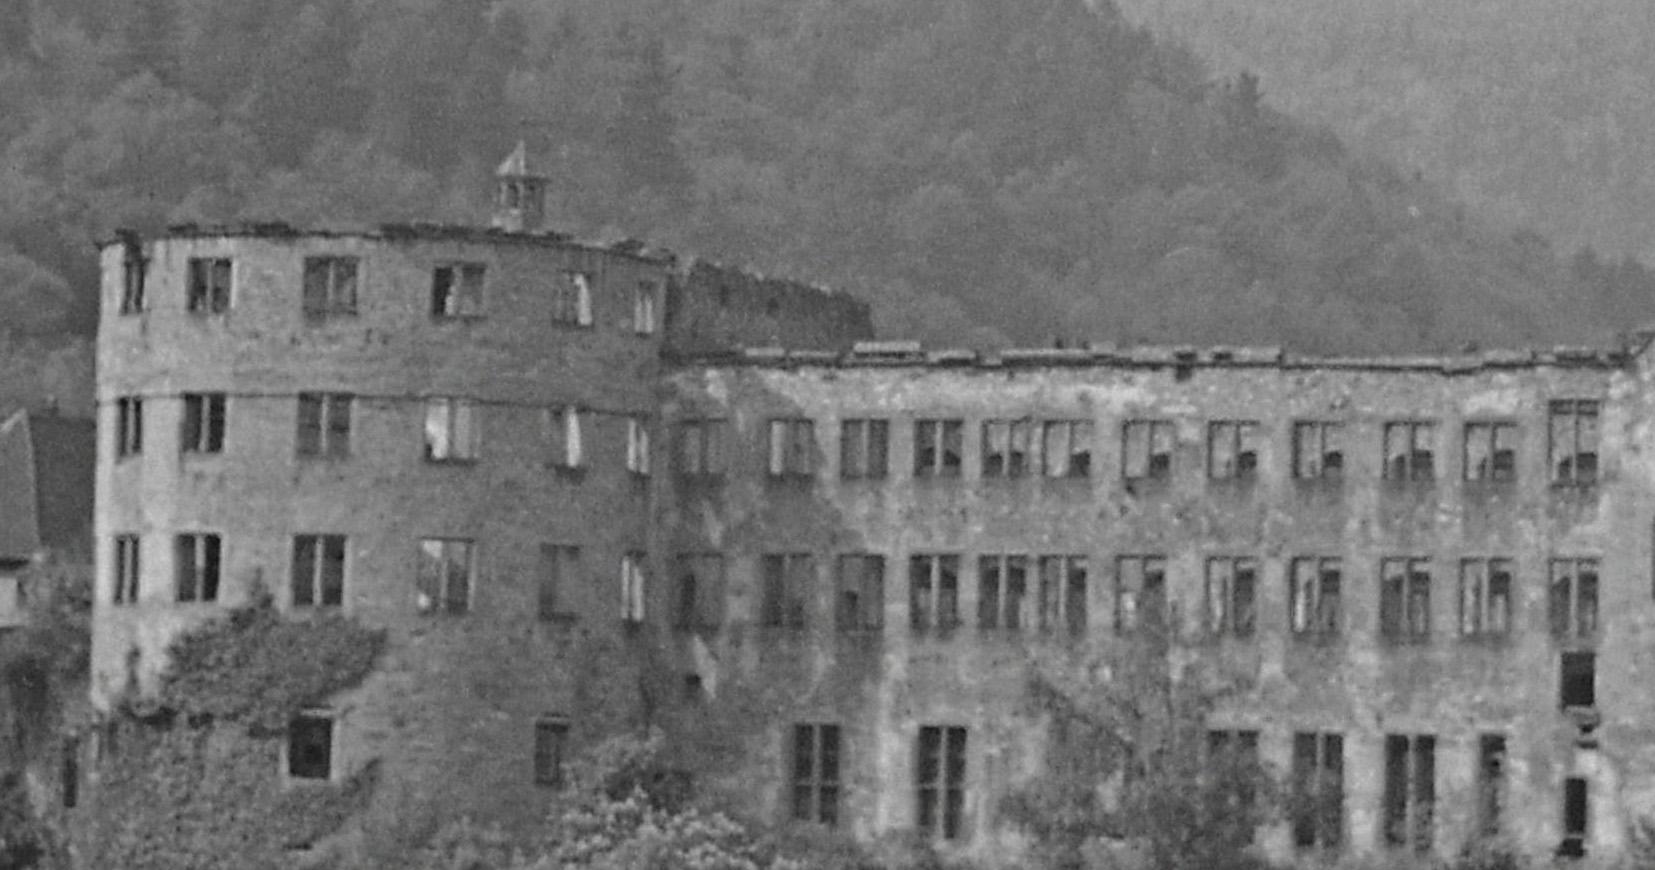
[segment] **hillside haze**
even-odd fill
[[[1046,344],[1053,340],[1282,345],[1313,352],[1371,353],[1497,345],[1597,342],[1650,316],[1653,280],[1636,260],[1553,248],[1543,236],[1459,203],[1412,165],[1359,156],[1331,132],[1277,111],[1303,101],[1281,74],[1245,75],[1227,58],[1215,77],[1200,58],[1127,22],[1113,5],[1067,0],[695,0],[34,0],[0,11],[0,298],[9,314],[0,324],[0,406],[55,395],[84,401],[97,278],[90,243],[120,226],[153,231],[170,222],[278,219],[299,223],[485,219],[491,167],[523,137],[551,175],[553,224],[591,238],[643,237],[679,250],[829,283],[872,299],[882,333],[950,345]],[[1202,0],[1137,0],[1140,10],[1176,17]],[[1422,138],[1446,155],[1457,140]]]

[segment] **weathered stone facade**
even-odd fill
[[[1638,679],[1655,671],[1655,466],[1651,355],[1645,348],[1385,359],[1303,359],[1268,350],[1092,349],[974,354],[870,343],[867,307],[846,296],[673,257],[635,244],[585,246],[514,217],[491,230],[416,225],[324,233],[273,225],[175,228],[157,239],[123,238],[102,247],[93,695],[99,705],[152,684],[172,636],[262,590],[295,615],[331,603],[316,578],[337,569],[343,611],[390,632],[389,652],[365,686],[331,702],[333,777],[379,757],[386,777],[375,817],[385,836],[427,830],[432,819],[461,812],[510,823],[533,821],[546,799],[534,780],[536,723],[557,722],[576,745],[626,722],[671,721],[700,746],[701,781],[768,820],[794,817],[796,725],[834,726],[833,817],[862,838],[920,827],[921,729],[963,752],[948,778],[963,802],[944,851],[1014,862],[1021,841],[1001,820],[999,799],[1042,770],[1045,732],[1023,700],[1029,652],[1109,643],[1131,622],[1160,612],[1190,654],[1220,661],[1255,687],[1211,725],[1256,732],[1261,759],[1288,773],[1307,734],[1339,734],[1341,855],[1387,849],[1388,744],[1410,737],[1404,816],[1432,804],[1427,849],[1446,856],[1481,831],[1488,740],[1498,738],[1499,829],[1530,853],[1551,853],[1574,828],[1589,855],[1621,852],[1634,822],[1655,808],[1655,712]],[[1561,701],[1563,653],[1592,653],[1594,698]],[[1006,572],[985,583],[984,557],[1022,558],[1024,591],[1013,609]],[[1272,854],[1294,855],[1301,835],[1287,822],[1260,834]],[[633,590],[622,564],[635,555],[645,580]],[[338,567],[312,558],[342,537]],[[840,566],[860,566],[853,604]]]

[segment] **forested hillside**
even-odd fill
[[[1450,185],[1458,196],[1486,212],[1531,225],[1571,250],[1586,242],[1618,259],[1624,252],[1655,258],[1655,109],[1650,88],[1655,79],[1655,5],[1643,0],[1586,0],[1566,4],[1537,0],[1268,0],[1117,0],[1130,19],[1189,43],[1221,70],[1253,69],[1261,74],[1275,104],[1301,117],[1328,122],[1351,142],[1412,166]]]
[[[677,249],[827,282],[872,298],[883,332],[950,344],[1045,343],[1052,339],[1283,344],[1311,351],[1366,352],[1495,344],[1604,340],[1609,330],[1649,317],[1651,279],[1636,262],[1568,262],[1537,235],[1486,222],[1407,169],[1353,156],[1331,133],[1277,113],[1276,77],[1212,76],[1197,58],[1128,24],[1111,5],[1069,0],[174,0],[20,0],[0,14],[0,360],[0,406],[84,380],[86,353],[64,343],[91,331],[95,315],[93,240],[122,225],[152,230],[168,222],[267,218],[303,222],[482,219],[492,165],[523,136],[548,162],[555,223],[589,237],[641,236]]]

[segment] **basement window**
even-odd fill
[[[485,264],[473,262],[456,262],[437,265],[434,269],[431,298],[431,315],[438,318],[454,318],[477,317],[482,315],[485,268]]]

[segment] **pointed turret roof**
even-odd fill
[[[526,142],[520,139],[513,150],[497,168],[496,175],[502,177],[539,177],[539,174],[531,169]]]

